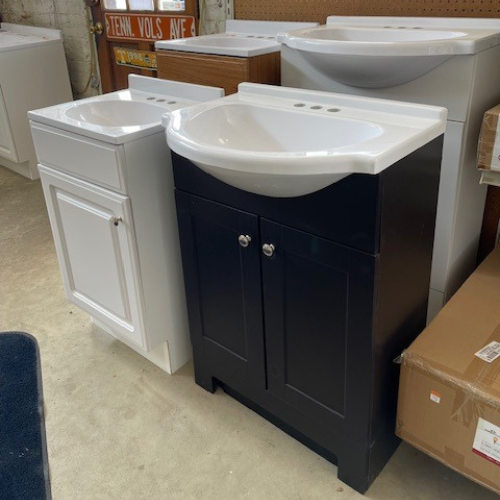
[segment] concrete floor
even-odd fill
[[[194,383],[191,363],[174,376],[169,376],[136,353],[93,326],[87,315],[65,300],[40,182],[28,180],[0,167],[0,330],[21,330],[33,334],[38,340],[41,350],[49,457],[54,500],[118,500],[201,499],[205,500],[266,499],[280,500],[359,499],[364,498],[338,480],[337,468],[220,391],[212,396]],[[478,500],[499,499],[495,495],[403,443],[365,497],[376,500]]]

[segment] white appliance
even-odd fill
[[[130,89],[30,112],[31,127],[39,163],[39,168],[66,294],[69,300],[90,314],[96,324],[169,373],[173,373],[190,359],[191,351],[174,198],[174,189],[170,150],[166,143],[161,118],[165,112],[223,96],[223,90],[214,88],[129,75]]]
[[[280,34],[277,39],[282,42],[281,65],[282,84],[287,86],[436,105],[448,108],[448,120],[445,136],[429,298],[428,322],[434,317],[475,268],[486,191],[486,187],[479,184],[479,174],[475,169],[477,141],[484,112],[500,102],[500,19],[353,17],[332,16],[328,18],[327,25],[307,31]],[[383,64],[392,71],[399,66],[405,74],[396,79],[407,82],[391,86],[383,83],[384,72],[379,71]],[[430,62],[427,68],[408,79],[408,68],[415,64],[425,68],[424,60],[427,54]],[[369,71],[375,72],[375,80],[369,82]],[[335,76],[337,61],[342,74]],[[392,57],[395,64],[389,66]]]
[[[36,156],[30,132],[27,111],[34,109],[73,100],[62,40],[61,32],[56,30],[1,23],[0,36],[0,164],[30,179],[38,178],[38,171],[36,165]]]

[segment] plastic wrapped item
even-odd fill
[[[478,145],[477,160],[477,168],[482,171],[480,183],[500,186],[500,131],[499,126],[500,104],[485,113],[483,118]]]
[[[434,320],[404,353],[402,360],[396,434],[405,441],[462,474],[500,494],[500,247],[496,248],[444,307]]]

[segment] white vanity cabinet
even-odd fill
[[[152,347],[150,338],[145,335],[140,305],[142,298],[132,215],[129,198],[42,165],[39,167],[57,248],[64,285],[68,299],[111,328],[117,331],[139,347],[148,350]]]
[[[17,161],[17,156],[12,135],[4,99],[1,86],[0,87],[0,155],[9,160],[13,161]]]
[[[170,150],[166,142],[161,116],[168,111],[223,96],[223,90],[133,75],[129,75],[129,89],[29,112],[30,126],[62,276],[68,300],[89,313],[97,326],[115,337],[169,373],[173,373],[191,359],[191,350],[174,199],[174,185]]]
[[[113,144],[31,121],[31,128],[39,162],[39,169],[67,299],[89,313],[97,325],[152,361],[169,373],[173,373],[190,359],[191,354],[178,242],[169,149],[162,131],[119,144]]]
[[[63,46],[62,33],[57,30],[5,23],[0,23],[0,165],[31,179],[38,178],[36,157],[27,116],[28,111],[69,101],[73,99],[66,60]]]

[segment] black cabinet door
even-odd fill
[[[236,388],[249,382],[262,387],[266,384],[264,360],[265,356],[263,334],[261,278],[258,217],[254,215],[177,191],[176,197],[190,327],[198,382],[208,388],[212,382],[207,379],[213,376],[224,381],[231,381]],[[242,247],[238,239],[240,235],[250,237],[248,246]],[[210,367],[205,375],[204,366]]]
[[[272,393],[332,430],[341,430],[351,435],[350,430],[365,442],[367,437],[367,411],[360,412],[364,417],[350,419],[354,409],[363,406],[366,411],[369,406],[371,357],[371,333],[373,306],[373,287],[376,258],[353,250],[316,236],[261,219],[261,243],[275,246],[271,257],[262,256],[262,260],[268,379],[268,388]]]

